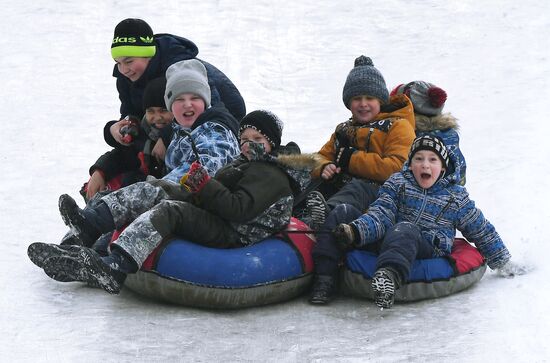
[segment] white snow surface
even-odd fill
[[[3,112],[0,193],[1,268],[0,281],[0,362],[186,362],[241,361],[312,362],[550,362],[550,337],[548,243],[544,225],[550,222],[548,114],[550,95],[550,2],[525,0],[373,1],[170,0],[86,1],[51,0],[17,1],[0,0],[1,16],[0,106]],[[199,57],[222,69],[240,89],[249,111],[260,108],[274,111],[285,123],[283,142],[296,141],[306,153],[319,150],[338,123],[350,116],[341,99],[343,84],[356,56],[366,54],[384,75],[389,89],[412,80],[425,80],[443,87],[449,96],[445,109],[460,119],[462,150],[468,162],[467,186],[472,197],[501,234],[515,261],[532,266],[531,273],[508,280],[490,271],[472,288],[446,298],[403,304],[382,312],[370,301],[343,297],[324,307],[309,306],[305,296],[280,304],[232,311],[212,311],[158,303],[125,290],[117,297],[76,283],[59,283],[50,279],[27,259],[26,248],[33,241],[58,242],[66,230],[57,212],[58,195],[68,193],[82,203],[77,191],[87,178],[89,166],[108,148],[101,133],[105,122],[118,117],[119,106],[109,49],[115,25],[126,17],[143,17],[157,33],[172,33],[191,39],[199,46]]]

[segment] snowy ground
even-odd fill
[[[0,362],[79,361],[93,362],[168,361],[317,361],[550,362],[550,337],[548,245],[544,227],[550,220],[548,189],[550,151],[546,116],[550,94],[549,1],[369,1],[222,1],[99,1],[37,0],[29,2],[1,0],[0,45],[0,105],[3,112],[0,192],[1,272],[0,319]],[[342,85],[356,55],[367,54],[384,74],[389,87],[416,79],[428,80],[446,89],[450,97],[445,108],[460,119],[463,151],[468,162],[468,187],[472,196],[499,231],[516,260],[535,267],[529,275],[504,280],[489,271],[476,286],[460,294],[436,300],[398,305],[382,314],[371,302],[342,298],[328,307],[310,307],[304,297],[272,306],[235,311],[214,312],[156,303],[124,290],[120,296],[110,296],[97,290],[51,281],[27,259],[26,248],[31,241],[58,241],[66,230],[57,212],[57,197],[66,191],[76,198],[92,162],[107,149],[102,137],[103,123],[119,115],[109,50],[114,26],[125,17],[143,17],[156,30],[185,36],[198,44],[201,57],[225,71],[240,89],[250,110],[268,107],[286,122],[284,141],[296,140],[304,151],[316,151],[326,140],[336,124],[349,116],[341,100]]]

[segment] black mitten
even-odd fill
[[[333,231],[333,236],[339,249],[345,252],[353,249],[355,245],[356,235],[354,227],[348,224],[339,224]]]
[[[345,148],[341,148],[337,151],[336,158],[336,164],[343,169],[344,172],[348,171],[349,167],[350,160],[352,156],[352,155],[356,150],[355,148],[351,147],[343,147]]]

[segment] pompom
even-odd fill
[[[371,58],[361,55],[355,59],[354,66],[354,67],[363,66],[374,66],[373,62],[372,62]]]
[[[427,92],[430,102],[430,104],[434,107],[438,108],[442,106],[445,102],[447,98],[447,96],[446,92],[442,89],[434,86],[435,87],[430,87]]]

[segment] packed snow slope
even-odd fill
[[[30,2],[0,0],[1,15],[0,108],[3,112],[0,193],[0,225],[1,237],[0,356],[2,362],[270,361],[285,362],[412,362],[546,362],[550,361],[548,235],[550,216],[548,188],[550,70],[549,55],[550,3],[546,1],[401,1],[279,1],[256,0],[70,1],[37,0]],[[104,122],[118,117],[118,103],[109,49],[115,24],[127,17],[143,17],[157,33],[173,33],[192,39],[200,49],[199,56],[223,70],[241,90],[249,110],[268,108],[285,120],[283,142],[297,141],[304,151],[318,151],[338,123],[350,116],[341,99],[342,86],[356,56],[368,55],[384,75],[389,88],[413,80],[427,80],[445,89],[449,96],[445,110],[460,118],[461,146],[468,162],[467,185],[472,198],[496,227],[517,261],[535,268],[527,275],[505,280],[489,271],[474,288],[446,298],[398,305],[381,313],[371,302],[342,297],[326,308],[309,306],[305,297],[276,305],[233,311],[208,311],[158,303],[124,291],[117,297],[78,285],[53,282],[27,259],[26,248],[33,241],[57,242],[66,230],[57,211],[57,196],[66,192],[78,199],[78,191],[95,159],[108,149],[101,136]]]

